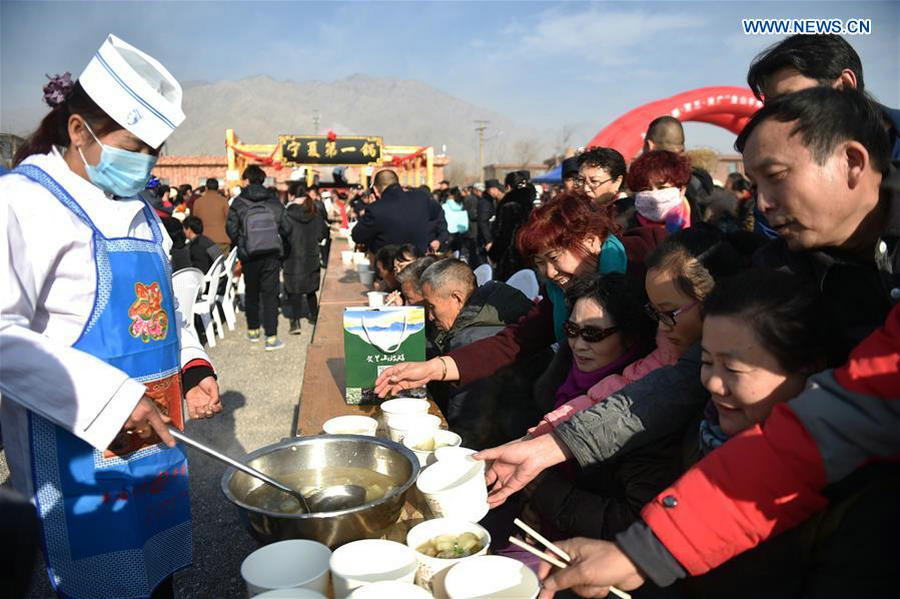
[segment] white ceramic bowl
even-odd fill
[[[450,447],[458,447],[461,443],[461,438],[458,434],[446,430],[424,431],[410,432],[403,438],[402,444],[411,450],[417,457],[421,466],[428,466],[436,461],[435,452],[439,449]],[[416,447],[428,442],[432,442],[438,449],[419,449]]]
[[[370,265],[370,262],[365,252],[353,252],[353,261],[358,265]]]
[[[405,582],[386,581],[373,583],[364,586],[357,589],[350,595],[350,599],[431,599],[432,595],[422,588],[411,583]]]
[[[467,521],[449,518],[438,518],[420,523],[414,527],[407,533],[407,546],[415,550],[418,561],[418,568],[416,576],[416,583],[432,592],[437,599],[446,599],[447,595],[444,588],[444,578],[447,573],[448,569],[464,561],[486,553],[490,545],[491,539],[490,535],[484,527]],[[436,537],[447,534],[459,535],[466,532],[470,532],[478,535],[484,547],[474,556],[454,559],[431,557],[418,552],[417,548]]]
[[[375,272],[371,270],[362,270],[358,272],[359,279],[361,284],[367,287],[373,286],[375,278]]]
[[[487,487],[484,480],[485,463],[467,456],[459,459],[440,460],[426,467],[419,475],[416,485],[433,514],[438,517],[456,518],[473,522],[478,522],[486,515],[489,509],[487,502]]]
[[[309,589],[325,595],[327,591],[330,558],[331,552],[327,546],[310,540],[286,540],[267,545],[253,552],[245,558],[241,566],[241,574],[246,584],[250,597],[270,590],[300,588]]]
[[[401,415],[392,415],[387,418],[387,426],[390,438],[396,442],[401,442],[406,435],[414,433],[432,433],[440,428],[441,421],[440,417],[430,414],[405,414]]]
[[[448,447],[442,447],[435,450],[435,457],[437,461],[452,460],[456,460],[465,458],[477,452],[476,450],[458,446],[450,446]]]
[[[490,598],[535,599],[540,591],[540,584],[536,575],[528,566],[517,560],[505,556],[484,555],[465,560],[453,566],[448,572],[444,581],[446,591],[450,599],[473,599]]]
[[[354,261],[354,255],[353,257],[354,252],[350,250],[341,251],[341,260],[343,265],[353,265]]]
[[[416,552],[407,546],[393,541],[374,539],[365,539],[346,544],[334,551],[330,560],[333,587],[336,599],[344,598],[355,589],[371,583],[382,581],[396,581],[410,583],[414,581],[417,565]]]
[[[346,415],[330,419],[323,424],[323,429],[326,434],[355,434],[371,436],[375,436],[378,424],[376,419],[360,415]]]
[[[381,411],[385,418],[393,415],[408,414],[424,414],[428,413],[429,407],[429,403],[427,400],[410,397],[399,397],[397,398],[385,401],[380,404]]]
[[[387,293],[382,291],[371,291],[367,293],[368,303],[369,307],[380,307],[384,306],[385,296],[386,298]]]

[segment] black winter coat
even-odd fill
[[[238,249],[238,257],[243,263],[249,259],[246,250],[246,241],[243,237],[243,225],[242,220],[244,214],[251,203],[263,202],[272,213],[276,223],[280,223],[284,209],[276,194],[259,184],[251,184],[241,190],[240,195],[231,202],[226,222],[226,233]],[[263,259],[269,256],[257,256],[253,259]]]
[[[199,269],[205,273],[208,271],[217,256],[223,254],[218,245],[205,235],[199,235],[188,242],[188,249],[190,253],[190,258],[191,266]]]
[[[288,205],[280,222],[279,229],[282,236],[286,241],[286,255],[282,264],[285,292],[293,294],[298,294],[315,292],[319,288],[320,272],[319,243],[329,235],[328,227],[323,217],[318,211],[310,212],[302,204],[293,203]]]
[[[533,186],[527,185],[526,187],[513,190],[506,194],[497,207],[493,233],[493,244],[488,256],[495,262],[494,276],[496,280],[505,281],[514,273],[527,267],[516,247],[516,235],[521,224],[525,222],[530,215],[537,192]]]
[[[384,245],[412,243],[424,253],[432,240],[446,242],[449,238],[446,221],[441,206],[431,198],[430,194],[418,189],[404,191],[398,183],[386,188],[378,200],[366,206],[364,213],[355,226],[352,233],[353,242],[364,244],[369,251],[376,252]]]

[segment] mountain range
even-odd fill
[[[224,151],[224,131],[233,127],[241,143],[258,144],[276,144],[279,134],[315,134],[314,116],[318,116],[318,134],[334,131],[338,135],[381,135],[386,145],[433,146],[438,154],[444,152],[451,157],[451,170],[477,173],[479,158],[478,134],[475,129],[477,120],[489,120],[485,162],[525,162],[542,160],[553,152],[552,141],[547,134],[515,122],[499,113],[461,100],[419,81],[372,77],[358,74],[331,82],[315,81],[296,82],[276,80],[267,76],[258,76],[235,81],[191,81],[184,84],[183,108],[187,118],[167,142],[166,152],[173,155],[218,154]]]

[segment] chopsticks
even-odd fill
[[[546,553],[513,536],[509,536],[509,541],[515,545],[558,568],[564,568],[568,566],[571,558],[568,554],[518,518],[515,518],[514,524],[555,554],[562,559],[558,559],[552,555]],[[609,589],[612,594],[622,599],[632,599],[629,594],[611,585]]]

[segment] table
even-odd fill
[[[322,288],[319,314],[312,342],[308,349],[301,395],[297,434],[302,435],[320,434],[325,421],[341,415],[363,415],[375,417],[380,413],[377,405],[347,405],[344,399],[345,373],[343,346],[343,312],[345,307],[368,305],[365,293],[369,290],[360,283],[354,267],[341,264],[340,252],[346,244],[336,239],[332,246]],[[431,413],[439,416],[446,423],[437,405],[429,399]]]

